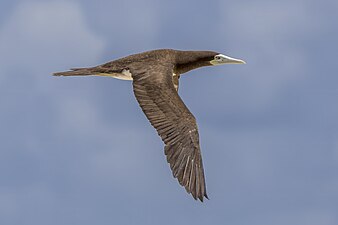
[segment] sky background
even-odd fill
[[[338,225],[338,219],[338,25],[338,2],[334,0],[315,1],[311,0],[194,1],[174,0],[169,1],[139,0],[63,1],[1,0],[0,21],[0,225],[49,225],[168,224],[295,225]],[[134,53],[157,48],[170,48],[186,50],[214,50],[246,61],[247,65],[230,65],[202,68],[180,78],[180,95],[198,120],[209,200],[203,203],[193,200],[173,177],[165,159],[162,142],[143,114],[134,97],[130,82],[103,77],[52,77],[52,73],[74,67],[92,66]]]

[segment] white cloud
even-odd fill
[[[69,65],[71,61],[74,64],[78,63],[87,64],[95,62],[103,50],[104,44],[103,40],[99,37],[91,32],[87,25],[79,4],[64,1],[54,2],[26,2],[19,4],[0,30],[0,56],[1,66],[7,70],[1,72],[14,71],[20,67],[19,74],[26,70],[30,70],[35,72],[44,71],[49,67],[54,66]]]
[[[110,42],[112,45],[108,47],[114,51],[107,54],[110,55],[117,52],[121,52],[119,56],[122,56],[151,49],[157,46],[158,36],[160,35],[161,27],[161,21],[158,19],[161,18],[160,9],[158,1],[150,0],[146,0],[142,1],[133,1],[132,3],[128,3],[125,1],[115,1],[105,2],[105,4],[95,4],[95,10],[102,12],[96,14],[96,24],[100,27],[97,29],[111,37]]]
[[[313,7],[308,7],[304,2],[298,1],[291,4],[286,4],[283,2],[269,2],[263,1],[259,2],[239,2],[231,7],[224,7],[226,13],[224,13],[227,28],[230,28],[237,37],[249,41],[260,41],[269,44],[274,41],[290,41],[290,38],[305,38],[309,33],[313,33],[320,29],[321,22],[318,18],[313,16]]]
[[[80,5],[72,2],[61,1],[59,2],[54,1],[52,2],[24,2],[19,4],[0,29],[0,60],[1,64],[0,69],[1,74],[0,85],[3,86],[2,90],[11,95],[4,97],[3,103],[5,110],[3,115],[12,113],[6,113],[6,109],[11,110],[5,105],[14,102],[19,102],[23,93],[27,96],[37,99],[41,96],[48,98],[60,109],[58,116],[63,118],[64,121],[70,118],[63,112],[70,108],[70,104],[77,102],[78,108],[71,107],[72,113],[77,117],[72,117],[75,121],[68,122],[69,128],[80,129],[82,121],[89,118],[97,118],[94,104],[93,106],[89,101],[82,100],[71,94],[65,99],[59,99],[66,93],[58,93],[59,95],[55,97],[55,88],[62,88],[56,86],[58,83],[56,77],[52,77],[51,74],[59,70],[66,70],[70,67],[76,67],[76,65],[90,65],[96,62],[103,52],[105,44],[102,38],[93,33],[90,29],[87,24]],[[13,109],[21,111],[20,105],[16,105]],[[13,91],[14,88],[19,91]]]
[[[231,96],[234,106],[230,108],[237,110],[237,102],[245,103],[245,107],[238,110],[244,110],[250,113],[264,110],[267,107],[271,106],[290,83],[298,82],[306,76],[308,65],[311,62],[307,55],[306,49],[299,45],[310,36],[316,35],[321,28],[322,20],[317,17],[313,17],[313,9],[307,6],[307,4],[299,1],[291,4],[286,4],[283,2],[276,2],[256,1],[254,2],[238,2],[229,6],[224,3],[222,14],[223,15],[219,29],[224,31],[224,35],[231,44],[227,44],[231,51],[236,51],[236,56],[244,58],[248,62],[241,71],[246,74],[244,78],[242,74],[241,84],[244,92],[236,92],[237,85],[229,85],[235,96]]]

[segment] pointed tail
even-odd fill
[[[53,76],[79,76],[94,75],[92,70],[89,68],[72,68],[71,71],[59,72],[53,73]]]

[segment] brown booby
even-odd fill
[[[206,190],[205,180],[199,141],[199,135],[195,117],[191,113],[177,93],[179,84],[180,75],[197,68],[207,66],[227,64],[245,64],[243,60],[237,59],[212,51],[183,51],[168,49],[160,49],[132,55],[112,61],[98,66],[87,68],[75,68],[70,71],[54,73],[55,76],[83,76],[90,75],[107,76],[124,80],[132,80],[134,94],[142,110],[165,144],[164,151],[174,177],[177,178],[180,185],[184,186],[187,192],[192,194],[194,199],[198,199],[203,202],[204,197],[208,198]]]

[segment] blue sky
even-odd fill
[[[338,225],[338,90],[337,61],[338,55],[338,2],[333,0],[239,1],[157,1],[153,0],[135,1],[62,1],[1,0],[0,12],[0,224],[12,225],[107,224],[173,224],[294,225]],[[162,142],[141,111],[133,95],[130,82],[102,77],[78,77],[62,78],[52,77],[50,73],[74,67],[92,66],[129,54],[157,48],[215,50],[246,61],[247,65],[230,65],[196,70],[181,78],[180,95],[198,120],[209,198],[204,204],[193,200],[173,178],[164,156]]]

